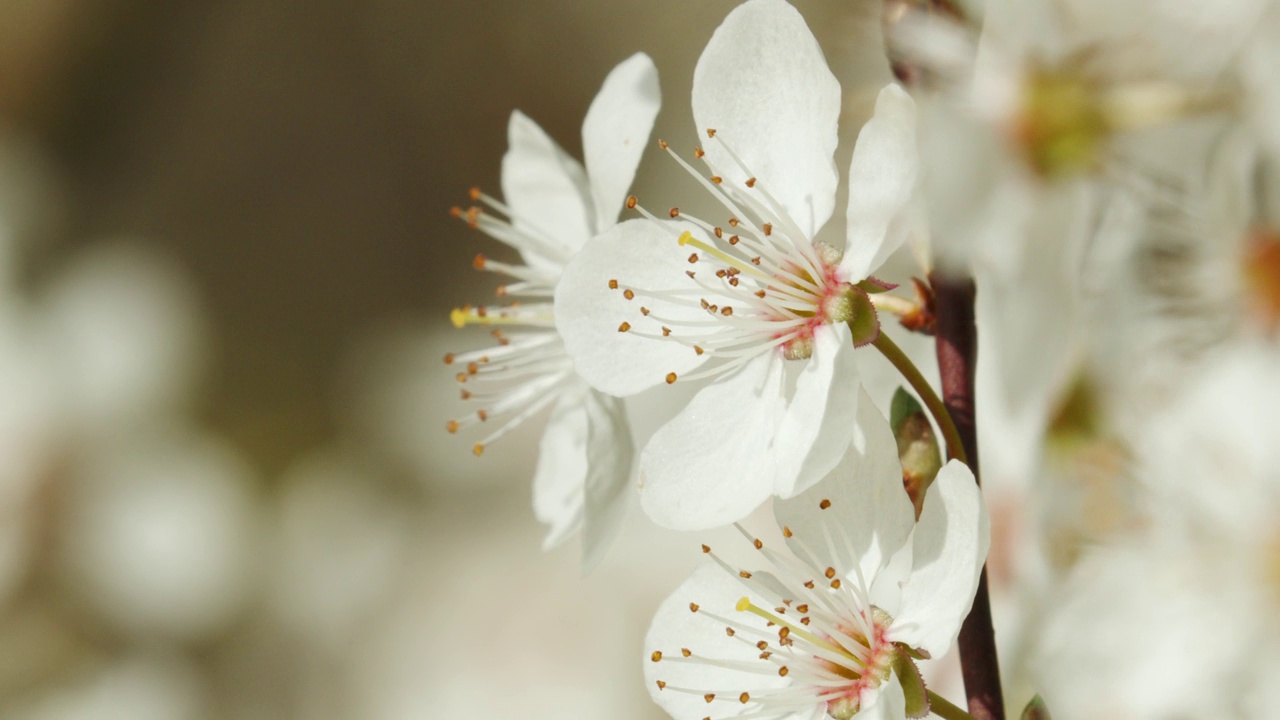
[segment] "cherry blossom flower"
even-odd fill
[[[585,168],[561,149],[538,125],[517,110],[509,123],[509,149],[503,160],[502,185],[505,203],[478,190],[472,190],[473,208],[454,208],[454,215],[520,253],[521,263],[500,262],[478,255],[475,268],[507,275],[515,281],[499,288],[498,296],[523,298],[498,307],[466,306],[453,310],[452,321],[458,327],[473,325],[492,326],[495,345],[445,356],[446,363],[456,368],[462,399],[480,406],[466,417],[448,421],[450,433],[492,423],[498,426],[472,446],[476,455],[515,427],[551,407],[534,478],[534,507],[537,518],[551,526],[543,546],[554,547],[580,526],[584,528],[584,563],[594,564],[619,522],[634,451],[622,402],[593,389],[575,373],[556,328],[551,298],[566,264],[592,236],[613,226],[635,173],[660,103],[656,70],[647,55],[636,54],[616,67],[608,76],[583,121]]]
[[[737,526],[768,566],[765,571],[732,567],[707,545],[702,548],[708,559],[661,604],[647,635],[645,672],[652,698],[675,718],[781,718],[920,717],[928,713],[928,702],[915,660],[941,655],[949,648],[971,606],[989,543],[988,516],[970,470],[956,460],[945,465],[928,491],[918,523],[902,482],[892,434],[867,397],[858,406],[865,434],[855,438],[846,457],[831,474],[799,496],[775,503],[775,513],[788,548],[779,550]]]
[[[860,134],[851,167],[847,249],[842,250],[815,238],[834,210],[838,173],[833,160],[841,92],[802,16],[782,0],[750,0],[732,11],[710,40],[695,69],[692,99],[695,122],[706,131],[707,145],[694,153],[711,172],[706,178],[663,142],[659,143],[729,214],[722,223],[708,222],[673,208],[661,220],[628,198],[647,218],[627,221],[591,240],[567,267],[556,295],[557,325],[579,373],[598,390],[624,397],[667,382],[713,379],[675,419],[656,432],[641,457],[642,505],[656,523],[678,529],[702,529],[734,522],[771,495],[790,496],[806,489],[800,478],[820,478],[838,462],[848,442],[846,428],[855,417],[858,381],[853,346],[873,341],[880,329],[869,297],[888,288],[869,276],[908,235],[903,213],[915,184],[914,103],[896,84],[881,91],[875,114]]]

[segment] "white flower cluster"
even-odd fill
[[[704,544],[705,561],[658,609],[645,641],[644,675],[654,701],[675,718],[1005,717],[1027,707],[1026,717],[1259,717],[1275,714],[1280,595],[1280,482],[1274,448],[1280,447],[1280,195],[1274,195],[1280,147],[1280,3],[1250,0],[1214,4],[1053,0],[991,0],[980,8],[944,0],[889,0],[873,19],[887,37],[876,88],[842,88],[800,12],[783,0],[747,0],[712,34],[693,71],[694,146],[650,138],[661,100],[655,63],[638,53],[610,72],[583,122],[584,164],[573,159],[521,112],[512,114],[500,199],[478,190],[453,215],[516,251],[514,263],[477,256],[475,267],[510,276],[501,305],[456,308],[454,324],[492,326],[493,344],[445,357],[473,411],[446,424],[480,455],[511,429],[550,409],[534,474],[534,507],[551,547],[582,528],[584,564],[599,563],[633,495],[654,524],[688,532],[736,525],[755,561],[735,562]],[[660,209],[628,193],[646,147],[691,176],[697,195]],[[649,438],[633,438],[626,400],[676,383],[696,390]],[[959,636],[968,712],[927,689],[918,662],[946,656]],[[841,122],[857,115],[848,97],[878,94],[842,173],[837,161]],[[779,531],[759,533],[738,523],[770,500]],[[902,350],[895,340],[934,336],[937,358]],[[882,357],[899,376],[886,383]]]

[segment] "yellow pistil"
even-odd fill
[[[739,612],[743,611],[750,612],[781,627],[785,627],[793,634],[802,638],[816,646],[824,648],[849,659],[861,667],[863,663],[855,656],[839,645],[818,637],[770,612],[752,604],[749,598],[744,596],[737,602],[735,609]]]
[[[484,314],[480,314],[471,309],[465,308],[456,308],[451,311],[450,318],[454,327],[459,329],[469,325],[506,325],[529,324],[535,320],[531,318],[503,312],[501,310],[489,311]]]
[[[714,247],[695,238],[689,231],[685,231],[680,236],[678,240],[680,246],[690,245],[720,260],[726,264],[743,272],[751,274],[767,282],[773,282],[775,279],[752,265],[744,262]]]

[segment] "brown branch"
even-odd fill
[[[931,275],[930,280],[936,296],[936,349],[941,377],[943,400],[958,430],[974,475],[980,481],[974,407],[974,385],[977,344],[974,301],[976,294],[972,279]],[[1005,714],[986,572],[984,565],[972,608],[961,629],[959,640],[960,656],[969,712],[977,720],[1004,720]]]

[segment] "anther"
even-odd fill
[[[469,196],[472,202],[478,202],[480,199],[482,194],[479,187],[472,187],[469,191]]]
[[[722,183],[723,179],[721,176],[710,176],[710,181],[718,185]]]
[[[635,295],[632,289],[626,289],[623,294],[623,295],[626,300],[633,300]]]
[[[482,422],[486,422],[488,418],[488,413],[482,409],[477,411],[477,415],[478,419]]]
[[[671,332],[670,328],[664,326],[661,328],[662,334],[664,337],[668,336],[672,333]]]
[[[744,579],[750,579],[753,574],[748,571],[742,569],[739,573],[740,577]]]
[[[650,314],[650,310],[647,308],[642,306],[640,309],[642,315],[647,316]]]
[[[695,157],[698,159],[704,158],[705,152],[701,147],[695,147]],[[719,180],[713,180],[717,182]]]
[[[715,693],[708,693],[703,696],[706,703],[711,703],[715,698]]]
[[[618,332],[623,333],[628,332],[631,327],[629,323],[625,321],[623,321],[618,328]]]
[[[833,567],[829,567],[825,570],[824,574],[827,579],[830,579],[834,577],[836,573],[835,569]]]
[[[656,663],[662,659],[663,655],[661,651],[654,650],[651,656],[651,661]]]
[[[819,506],[823,510],[827,509],[831,507],[831,501],[825,498],[820,501]]]
[[[706,131],[708,138],[713,138],[717,132],[716,129],[712,128],[708,128]]]
[[[689,606],[690,611],[695,613],[699,611],[700,606],[698,604],[691,602]]]
[[[733,308],[730,306],[724,306],[720,311],[721,315],[725,316],[729,316],[733,314]]]
[[[762,227],[763,232],[765,236],[770,236],[772,233],[772,223],[764,223]]]
[[[759,538],[755,538],[753,542],[756,549],[759,550],[763,548],[763,542]]]
[[[610,279],[608,285],[610,289],[617,289],[619,285],[617,279]]]
[[[667,384],[674,384],[677,379],[677,373],[671,372],[666,375],[665,379]]]
[[[461,219],[463,213],[462,209],[458,206],[454,206],[449,209],[450,216],[456,219]]]
[[[739,697],[740,703],[745,704],[749,701],[750,697],[747,692],[743,692]]]
[[[698,262],[699,258],[698,253],[693,253],[689,256],[688,261],[690,264],[694,264]]]
[[[478,373],[478,363],[474,362],[470,362],[467,366],[467,373],[470,375],[474,375]]]
[[[756,183],[757,179],[754,177],[746,179],[745,183],[748,188],[753,188]]]
[[[725,627],[727,637],[733,637],[736,635],[736,631],[731,627]]]
[[[691,656],[692,653],[690,649],[686,648],[682,648],[681,651],[682,656],[687,658]]]
[[[694,345],[693,348],[695,351],[696,355],[701,356],[705,352],[703,348],[697,345]]]
[[[702,543],[701,548],[703,553],[706,554],[710,553],[711,549],[708,545]]]
[[[662,139],[658,139],[658,145],[661,150],[668,150],[669,145],[666,141]]]
[[[778,671],[778,674],[783,677],[786,677],[789,673],[789,668],[786,666],[781,666]]]
[[[660,691],[661,690],[665,689],[666,685],[665,681],[660,680],[656,680],[656,684]]]
[[[446,428],[449,433],[454,434],[458,431],[459,427],[459,423],[455,420],[451,420],[447,423]]]
[[[723,238],[723,231],[721,227],[717,226],[714,229],[714,233],[717,238]]]
[[[841,586],[841,581],[838,577],[837,579],[831,581],[830,586],[833,589],[839,589]]]
[[[628,196],[625,202],[625,207],[628,209],[635,209],[638,203],[638,198],[633,195]]]
[[[731,217],[727,222],[733,227],[737,227],[740,222],[737,218]]]
[[[473,447],[473,454],[478,457],[482,455],[484,451],[485,447],[482,443],[476,443]]]
[[[669,211],[669,217],[674,218],[672,219],[679,217],[680,212],[678,207],[672,207]]]
[[[485,268],[486,260],[485,256],[482,254],[477,254],[473,260],[473,267],[478,270],[482,270]]]
[[[789,526],[784,526],[782,530],[783,530],[783,534],[785,538],[792,538],[793,534]]]
[[[444,357],[444,364],[449,365],[453,363],[455,357],[453,353],[447,353]]]

